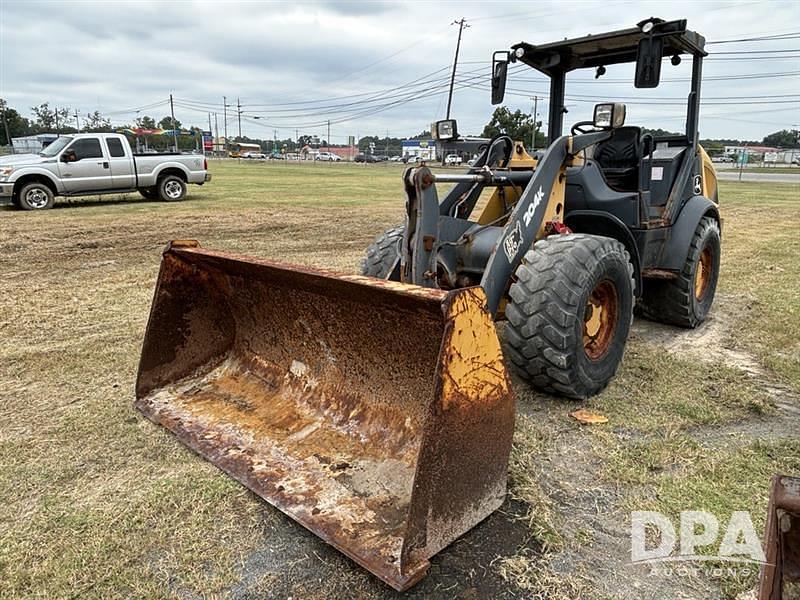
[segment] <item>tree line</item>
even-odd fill
[[[45,133],[77,133],[79,124],[81,132],[111,132],[126,128],[162,129],[171,130],[173,125],[171,116],[167,115],[159,120],[147,115],[139,116],[133,123],[113,126],[110,120],[98,111],[75,115],[75,110],[64,107],[51,107],[47,101],[31,108],[30,117],[25,117],[0,98],[0,116],[4,117],[0,131],[0,146],[9,145],[12,138]],[[522,141],[530,147],[535,138],[535,147],[540,149],[547,146],[547,138],[542,129],[542,121],[535,122],[531,114],[501,106],[496,109],[481,133],[481,137],[492,137],[501,133]],[[703,147],[712,155],[722,153],[724,146],[739,145],[761,145],[782,148],[790,148],[800,146],[800,130],[794,129],[790,130],[784,129],[765,136],[762,140],[714,139],[700,140]],[[235,141],[259,144],[265,153],[294,152],[307,145],[329,147],[328,140],[321,140],[315,136],[303,135],[296,139],[288,138],[279,140],[242,137]],[[407,139],[430,139],[429,129],[407,138],[372,136],[361,137],[357,143],[359,152],[392,155],[402,155],[402,140]],[[195,136],[179,136],[178,141],[179,148],[190,149],[198,145],[201,128],[189,125],[188,130],[195,132]],[[166,149],[174,143],[170,136],[150,136],[147,141],[150,148]],[[655,135],[680,135],[662,129],[646,130]],[[177,118],[174,124],[175,129],[185,128]],[[330,144],[330,147],[346,147],[346,144]]]

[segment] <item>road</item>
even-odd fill
[[[741,181],[748,181],[778,182],[787,183],[795,183],[800,184],[800,174],[794,173],[773,173],[751,172],[744,171],[741,175]],[[739,181],[739,171],[718,171],[717,176],[719,180],[730,181]]]

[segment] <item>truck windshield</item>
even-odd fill
[[[73,138],[67,136],[59,137],[40,152],[39,155],[45,157],[51,157],[56,155],[63,149],[71,142]]]

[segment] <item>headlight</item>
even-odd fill
[[[620,127],[624,124],[626,113],[626,108],[624,103],[605,103],[595,105],[593,123],[595,127],[603,129]]]
[[[14,167],[0,167],[0,179],[7,179],[13,172],[14,171]]]
[[[444,120],[435,122],[431,125],[431,133],[433,138],[442,141],[457,139],[458,137],[456,120],[452,119],[448,120]]]

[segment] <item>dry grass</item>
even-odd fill
[[[187,202],[176,204],[151,203],[132,196],[125,202],[91,199],[43,213],[0,212],[0,333],[0,596],[57,597],[163,597],[228,594],[243,578],[243,561],[258,546],[269,547],[272,525],[283,518],[132,410],[133,383],[161,248],[169,238],[197,238],[210,247],[352,271],[372,237],[402,216],[400,169],[393,166],[213,164],[215,179],[209,186],[191,189]],[[611,416],[611,425],[586,433],[566,416],[573,406],[519,389],[520,403],[534,414],[519,421],[511,468],[512,494],[532,505],[527,524],[548,550],[542,557],[528,552],[500,557],[495,565],[513,591],[584,589],[582,578],[551,588],[561,576],[548,558],[563,547],[579,547],[588,534],[563,534],[559,497],[547,486],[543,460],[578,438],[592,442],[574,455],[577,462],[602,460],[608,465],[592,475],[634,491],[648,485],[656,491],[652,506],[691,508],[734,495],[737,505],[762,513],[766,488],[760,480],[776,468],[800,468],[785,455],[800,455],[796,439],[773,444],[749,442],[715,451],[702,444],[703,429],[776,418],[774,405],[757,381],[719,359],[708,365],[666,353],[653,341],[633,339],[619,379],[589,406]],[[770,376],[788,386],[800,387],[800,303],[797,298],[800,262],[795,233],[800,227],[796,185],[769,186],[723,182],[725,263],[721,285],[723,294],[748,295],[751,310],[735,318],[735,348],[752,353]],[[286,575],[266,571],[257,579],[263,591]],[[362,597],[384,595],[382,587],[357,588]],[[345,562],[340,577],[348,578],[357,568]]]

